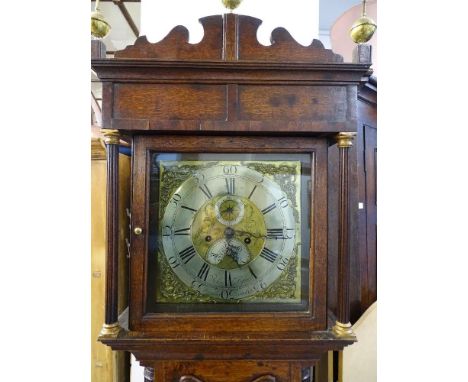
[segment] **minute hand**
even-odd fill
[[[268,236],[264,235],[257,235],[246,231],[238,230],[234,230],[235,234],[240,236],[244,236],[247,235],[256,238],[265,238]]]
[[[267,233],[266,235],[256,235],[246,231],[234,230],[235,234],[237,234],[241,236],[247,235],[251,237],[258,238],[264,238],[285,239],[290,239],[294,236],[290,236],[288,233],[284,234],[284,231],[280,231],[276,232],[276,230],[271,233]]]

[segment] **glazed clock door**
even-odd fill
[[[176,319],[192,314],[222,314],[239,315],[239,322],[253,319],[244,313],[259,314],[276,312],[285,314],[284,322],[278,321],[279,328],[287,326],[287,314],[302,317],[305,321],[324,324],[322,309],[316,302],[325,301],[323,281],[318,275],[321,256],[325,257],[323,241],[326,234],[326,221],[315,227],[314,219],[320,214],[325,217],[326,195],[317,188],[318,183],[326,181],[325,167],[318,160],[326,157],[326,147],[313,139],[306,140],[308,148],[297,148],[298,139],[291,139],[289,144],[274,138],[246,138],[238,141],[221,137],[142,137],[136,140],[134,171],[135,180],[133,213],[139,221],[146,221],[143,228],[145,245],[134,249],[136,259],[132,259],[132,278],[140,279],[143,273],[146,287],[142,292],[142,297],[133,308],[141,312],[141,316],[131,314],[132,323],[140,326],[142,317],[147,322],[169,317]],[[194,322],[198,320],[203,328],[202,316],[194,316]],[[276,325],[270,314],[267,325]],[[137,177],[146,179],[142,183]]]

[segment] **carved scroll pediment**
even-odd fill
[[[205,32],[201,41],[196,44],[189,43],[189,32],[187,28],[181,25],[174,27],[164,39],[156,43],[150,43],[145,36],[141,36],[135,41],[134,45],[129,45],[123,50],[115,52],[115,58],[146,58],[166,60],[218,60],[222,59],[223,36],[223,19],[220,15],[204,17],[199,20],[203,27]]]
[[[115,52],[115,58],[140,59],[203,61],[233,61],[286,62],[331,63],[343,63],[343,58],[329,49],[325,49],[323,45],[319,40],[315,40],[308,46],[304,46],[298,43],[284,27],[274,29],[270,37],[271,45],[265,46],[259,43],[257,37],[257,32],[262,21],[254,17],[232,14],[225,14],[205,17],[199,20],[204,30],[204,35],[201,41],[196,44],[189,43],[189,32],[185,26],[176,26],[162,41],[155,43],[150,43],[145,36],[139,37],[133,45],[128,46],[123,50]]]
[[[271,46],[265,46],[259,43],[257,39],[257,33],[258,29],[262,23],[262,20],[253,17],[239,16],[238,27],[242,33],[239,33],[239,60],[298,62],[325,63],[339,63],[343,62],[343,58],[329,49],[325,49],[321,41],[314,39],[310,46],[304,46],[298,43],[285,28],[281,27],[274,29],[270,37]]]

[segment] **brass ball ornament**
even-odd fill
[[[109,23],[105,19],[103,15],[99,9],[99,1],[96,1],[95,10],[91,14],[91,35],[96,38],[101,39],[105,37],[110,33],[111,27]]]
[[[354,22],[350,30],[350,36],[354,42],[360,44],[368,42],[372,37],[376,30],[377,26],[374,20],[367,16],[362,16]]]
[[[374,20],[366,15],[366,0],[363,0],[362,5],[363,5],[362,10],[362,14],[353,24],[350,30],[350,36],[354,42],[358,44],[362,44],[367,42],[371,39],[374,34],[376,30],[377,26]]]
[[[222,0],[223,5],[228,9],[232,11],[231,12],[235,9],[241,4],[243,0]]]

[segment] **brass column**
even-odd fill
[[[356,133],[352,132],[343,132],[338,134],[336,138],[339,151],[339,200],[338,253],[338,297],[337,320],[333,328],[334,333],[338,336],[343,337],[353,337],[355,336],[352,330],[350,320],[349,291],[350,276],[349,229],[349,165],[348,161],[349,151]]]
[[[107,166],[106,208],[106,279],[105,302],[105,322],[99,336],[117,336],[121,329],[118,322],[118,241],[119,207],[118,203],[119,197],[118,193],[119,187],[119,150],[120,136],[118,130],[102,129],[106,146]]]

